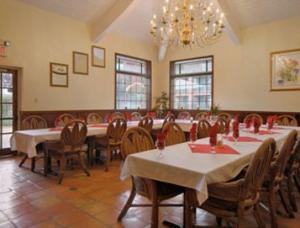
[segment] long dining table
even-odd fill
[[[59,127],[55,127],[53,128],[38,129],[28,130],[18,130],[14,132],[11,138],[10,142],[12,151],[16,151],[21,152],[27,154],[29,158],[33,158],[33,157],[37,156],[37,152],[36,147],[37,145],[46,141],[53,140],[59,140],[60,138],[61,132],[63,128]],[[102,123],[98,124],[92,124],[88,125],[88,130],[87,135],[88,137],[99,136],[105,136],[108,125],[108,123]],[[191,129],[192,122],[188,120],[175,120],[186,133]],[[160,129],[162,126],[164,120],[160,119],[155,119],[153,125],[153,129]],[[139,121],[127,121],[127,127],[129,128],[138,126]]]
[[[248,165],[252,157],[264,140],[271,137],[275,139],[278,149],[280,149],[288,134],[295,128],[300,133],[300,127],[277,127],[269,131],[266,126],[262,126],[259,134],[255,134],[241,125],[240,134],[240,138],[238,141],[232,140],[232,137],[223,137],[223,145],[220,149],[214,148],[210,148],[208,138],[200,139],[194,142],[187,142],[166,147],[161,152],[157,149],[151,150],[129,155],[124,162],[121,172],[120,178],[124,180],[131,176],[137,176],[147,178],[154,180],[173,184],[185,187],[186,190],[184,196],[185,207],[184,216],[185,227],[192,227],[195,221],[195,207],[204,203],[208,196],[207,185],[214,183],[228,181],[233,178]],[[222,147],[227,149],[222,151]],[[230,150],[232,153],[228,152],[228,147]]]

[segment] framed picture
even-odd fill
[[[73,51],[73,73],[76,74],[88,75],[88,64],[89,58],[88,54],[79,52]]]
[[[64,64],[56,63],[50,63],[50,86],[59,87],[68,87],[68,65]]]
[[[92,66],[97,67],[103,67],[104,69],[105,65],[105,48],[100,47],[96,46],[92,46],[91,50],[92,62]]]
[[[300,90],[300,49],[291,50],[272,52],[270,57],[271,87],[271,91],[275,91]]]

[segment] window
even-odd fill
[[[116,54],[116,96],[115,109],[150,109],[151,105],[151,61],[144,60],[132,57]]]
[[[170,74],[171,96],[170,95],[171,103],[171,108],[176,109],[194,109],[207,110],[211,109],[212,103],[212,96],[213,74],[213,56],[205,57],[185,60],[174,61],[170,62]]]

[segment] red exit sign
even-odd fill
[[[0,46],[0,56],[5,57],[6,55],[6,47],[2,46]]]

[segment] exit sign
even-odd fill
[[[0,46],[0,55],[1,57],[5,57],[6,55],[6,47],[2,46]]]

